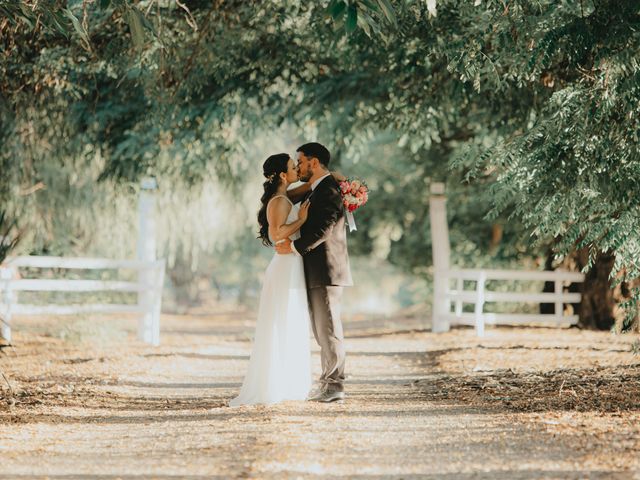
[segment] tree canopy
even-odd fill
[[[636,1],[416,0],[366,0],[319,2],[219,2],[151,0],[0,2],[3,61],[0,65],[2,139],[0,195],[6,202],[29,204],[32,212],[42,207],[46,195],[21,195],[46,178],[50,190],[58,168],[68,173],[64,184],[71,185],[74,172],[89,172],[86,188],[97,181],[123,188],[150,174],[194,188],[213,175],[237,193],[253,164],[252,140],[280,128],[330,144],[336,162],[371,177],[384,209],[375,209],[375,201],[360,215],[370,233],[353,246],[361,253],[382,252],[396,263],[421,272],[430,240],[426,212],[428,182],[445,179],[452,195],[452,233],[459,261],[488,251],[508,262],[551,250],[560,258],[586,251],[581,267],[590,268],[604,255],[614,255],[611,276],[624,285],[629,315],[637,315],[639,239],[640,166],[638,147],[640,96],[640,6]],[[497,223],[503,231],[502,241],[492,246],[491,230]],[[378,237],[390,239],[382,247]]]

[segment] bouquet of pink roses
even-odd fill
[[[339,183],[345,208],[351,213],[367,203],[368,199],[368,187],[362,180],[356,179],[352,180],[348,179]]]
[[[349,225],[351,231],[356,230],[356,226],[353,217],[353,212],[367,203],[369,190],[365,182],[359,179],[346,179],[346,180],[339,182],[344,207],[347,211],[347,218]]]

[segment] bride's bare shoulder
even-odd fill
[[[269,201],[267,205],[267,210],[272,212],[287,213],[292,207],[292,203],[286,196],[282,195],[273,196]]]
[[[283,195],[274,195],[268,202],[268,204],[285,205],[290,206],[294,204],[291,201],[287,196]]]

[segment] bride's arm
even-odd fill
[[[304,196],[311,188],[311,184],[308,182],[304,182],[303,184],[293,189],[287,191],[287,195],[290,200],[294,203],[296,203],[301,200]]]
[[[303,184],[293,189],[287,191],[287,196],[294,204],[301,200],[304,196],[311,188],[311,184],[308,182],[304,182]],[[335,180],[339,182],[346,180],[346,177],[337,171],[331,172],[331,173]]]
[[[273,200],[267,213],[267,218],[269,225],[269,235],[274,243],[287,238],[294,233],[298,231],[305,222],[307,218],[310,202],[306,200],[300,207],[298,219],[291,223],[287,224],[285,223],[291,209],[291,205],[284,199],[278,198]]]

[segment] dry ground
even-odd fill
[[[348,399],[342,403],[323,405],[307,402],[289,402],[274,406],[227,408],[225,403],[237,392],[248,360],[253,320],[244,314],[163,317],[162,346],[153,348],[137,342],[131,334],[136,322],[104,319],[24,320],[15,328],[14,349],[4,348],[0,366],[12,388],[2,380],[0,407],[0,478],[320,478],[442,478],[446,479],[613,478],[640,478],[640,357],[632,352],[637,336],[614,336],[608,333],[539,328],[489,328],[484,339],[476,338],[472,330],[458,329],[442,335],[421,331],[417,320],[374,321],[354,317],[346,324],[348,359]],[[314,350],[314,367],[317,374],[318,354]]]

